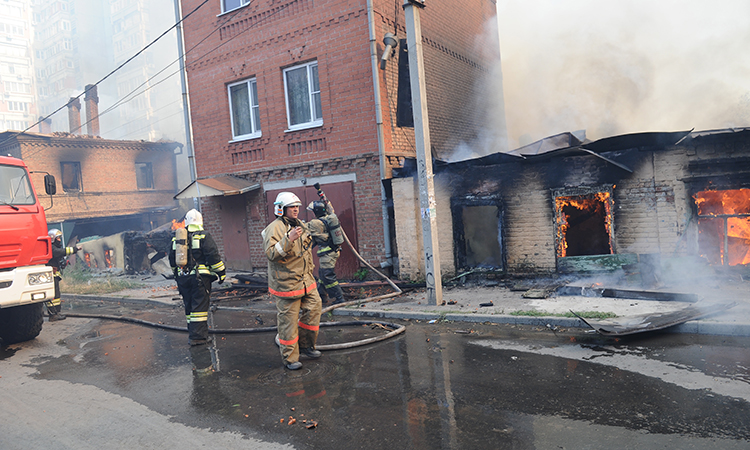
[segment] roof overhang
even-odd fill
[[[246,180],[232,176],[220,176],[220,177],[200,179],[193,182],[173,197],[176,199],[183,199],[201,197],[227,196],[243,194],[261,187],[260,183],[252,183]]]

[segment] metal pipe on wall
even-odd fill
[[[390,230],[390,221],[388,213],[387,200],[387,195],[382,182],[386,177],[386,161],[384,144],[383,125],[381,106],[381,98],[379,78],[377,49],[374,17],[373,0],[367,0],[367,8],[371,61],[375,102],[377,135],[378,145],[381,186],[381,197],[383,228],[386,257],[385,265],[381,265],[381,267],[388,267],[393,265]]]

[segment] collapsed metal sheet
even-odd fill
[[[572,311],[573,314],[601,335],[610,336],[622,336],[663,329],[708,316],[734,307],[737,303],[701,304],[697,303],[675,311],[648,314],[596,321],[584,318]]]

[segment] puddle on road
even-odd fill
[[[711,391],[717,394],[740,398],[746,401],[750,401],[750,385],[743,379],[737,379],[729,376],[721,378],[714,375],[708,375],[701,372],[694,367],[669,361],[663,361],[647,358],[645,350],[636,348],[596,347],[584,345],[576,346],[572,345],[555,347],[533,347],[519,343],[484,340],[475,342],[475,345],[486,346],[500,350],[510,350],[525,354],[533,354],[551,356],[572,360],[593,362],[603,366],[608,366],[657,379],[686,389]]]
[[[407,332],[393,339],[353,349],[326,352],[319,360],[302,359],[303,370],[292,372],[284,369],[272,333],[217,335],[213,345],[188,348],[186,334],[125,323],[103,321],[78,337],[85,345],[72,346],[82,357],[39,364],[40,377],[90,384],[127,397],[185,424],[264,436],[265,440],[313,448],[347,449],[434,448],[549,448],[548,443],[568,444],[570,448],[600,448],[630,441],[642,443],[642,448],[668,445],[672,448],[740,448],[750,442],[750,395],[747,383],[728,375],[722,379],[711,374],[739,356],[744,346],[683,344],[679,339],[649,347],[650,342],[620,347],[601,340],[580,345],[563,334],[530,332],[521,328],[472,324],[407,324]],[[349,342],[380,332],[366,327],[327,327],[322,329],[319,343]],[[253,327],[258,314],[230,311],[214,315],[219,326]],[[141,313],[141,317],[173,323],[181,318],[179,311]],[[262,313],[265,326],[275,322],[271,314]],[[312,430],[305,426],[311,419],[319,424]]]

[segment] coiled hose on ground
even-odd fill
[[[319,345],[315,347],[322,351],[345,349],[366,345],[388,339],[404,332],[406,327],[394,323],[375,321],[349,321],[347,322],[320,322],[321,327],[377,325],[392,329],[387,333],[383,335],[365,339],[337,344]],[[389,283],[396,292],[332,305],[322,309],[322,315],[339,307],[362,304],[394,297],[402,294],[402,290],[391,280],[363,259],[353,246],[347,235],[343,233],[344,239],[348,246],[362,263]],[[67,316],[73,317],[102,319],[128,322],[163,329],[182,332],[188,332],[185,327],[174,326],[127,317],[120,316],[65,312]],[[278,327],[262,327],[231,329],[209,329],[209,334],[232,334],[276,332]],[[245,308],[222,307],[214,306],[214,310],[222,309],[229,310],[245,310]]]

